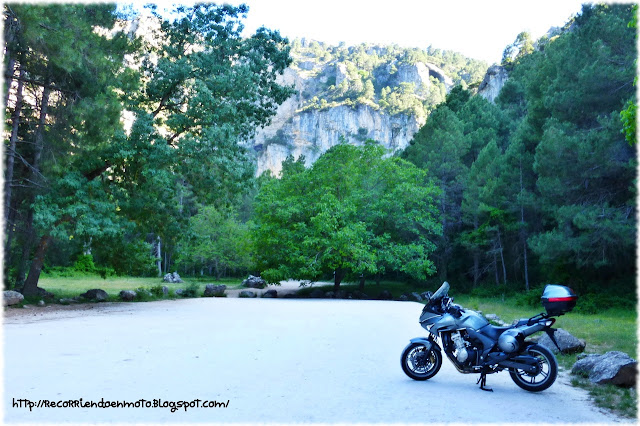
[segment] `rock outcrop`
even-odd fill
[[[554,330],[553,334],[555,341],[556,339],[557,347],[546,333],[538,340],[538,344],[546,347],[550,350],[555,353],[561,352],[566,354],[583,352],[586,346],[585,341],[575,337],[565,330],[560,328]]]
[[[109,296],[107,292],[101,289],[91,289],[86,292],[80,295],[80,296],[84,298],[92,301],[99,302],[107,301]]]
[[[350,72],[345,64],[335,61],[322,64],[304,57],[297,58],[279,79],[280,84],[290,85],[298,92],[279,107],[269,126],[258,130],[254,138],[245,144],[256,152],[258,176],[268,169],[277,176],[281,169],[281,164],[290,154],[295,158],[304,155],[307,166],[316,161],[325,151],[343,141],[354,145],[363,144],[368,138],[377,141],[392,153],[405,148],[427,118],[424,112],[419,116],[405,112],[392,114],[380,106],[381,88],[396,88],[402,84],[413,84],[413,97],[422,102],[429,96],[430,87],[439,82],[448,91],[454,84],[453,80],[436,65],[422,62],[406,63],[395,61],[378,66],[370,75],[377,94],[374,100],[353,99],[349,101],[327,102],[324,97],[329,87],[348,86],[351,81]],[[312,99],[318,100],[317,104],[310,106]]]
[[[499,65],[492,65],[487,71],[485,77],[478,88],[477,94],[492,102],[494,102],[509,77],[505,68]]]
[[[169,273],[164,276],[163,280],[164,282],[175,283],[183,283],[183,281],[177,272],[172,272],[174,273]]]
[[[588,378],[592,383],[603,384],[610,384],[625,387],[636,386],[637,368],[637,362],[625,353],[617,351],[612,351],[601,355],[592,354],[584,356],[575,363],[571,371],[574,374],[581,375]]]
[[[250,274],[248,278],[244,280],[243,279],[242,285],[246,287],[262,289],[266,287],[267,283],[266,282],[263,278],[251,275]]]
[[[16,291],[4,291],[3,294],[3,306],[9,306],[13,305],[18,304],[24,300],[24,296],[20,293]]]

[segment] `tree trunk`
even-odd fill
[[[156,254],[157,262],[156,260],[158,271],[158,277],[162,277],[162,259],[161,244],[161,240],[159,235],[157,238],[157,249]]]
[[[523,247],[524,263],[525,285],[526,291],[528,292],[530,288],[528,270],[527,240],[526,235],[524,215],[524,205],[520,204],[521,221],[520,232],[520,237],[522,241]],[[523,173],[522,160],[520,160],[520,190],[520,194],[521,196],[524,190],[523,177]]]
[[[477,250],[474,250],[473,255],[473,287],[476,288],[478,284],[479,278],[479,254]]]
[[[344,277],[344,272],[342,269],[338,269],[334,271],[334,292],[336,297],[337,297],[337,293],[339,290],[341,282]]]
[[[41,239],[37,249],[27,278],[24,284],[23,290],[22,292],[24,296],[28,296],[37,294],[37,286],[47,250],[52,238],[48,235],[44,235]]]
[[[10,58],[7,67],[5,74],[5,83],[6,85],[5,100],[4,104],[5,108],[8,107],[9,99],[11,90],[11,86],[13,81],[15,66],[15,60],[12,56],[12,52],[8,49],[7,50],[6,55]]]
[[[34,138],[35,146],[33,160],[31,167],[31,181],[36,182],[39,180],[41,175],[39,166],[42,153],[44,149],[44,136],[49,103],[49,99],[51,91],[50,80],[48,76],[45,80],[41,102],[41,107],[38,124]],[[24,294],[35,294],[39,278],[44,261],[45,255],[49,245],[51,238],[47,233],[41,239],[24,285]],[[33,209],[32,205],[35,199],[35,193],[33,190],[29,200],[29,209],[27,229],[32,229],[33,215]]]
[[[27,213],[27,217],[25,221],[25,230],[24,235],[25,235],[22,247],[22,253],[17,270],[15,288],[22,287],[24,283],[27,266],[31,251],[33,238],[34,238],[33,231],[33,209],[29,209]]]
[[[8,220],[11,201],[12,185],[16,147],[22,107],[23,103],[23,84],[20,80],[17,87],[16,102],[12,118],[12,128],[9,146],[7,153],[7,163],[5,173],[5,213],[4,211],[5,226],[9,226],[9,222]],[[21,78],[24,74],[24,70],[21,66],[20,73]]]
[[[498,286],[499,284],[499,276],[497,264],[498,263],[497,258],[496,252],[495,249],[493,254],[494,258],[494,263],[493,261],[494,268],[496,285]]]
[[[525,282],[525,286],[527,293],[530,289],[528,270],[527,245],[526,240],[527,239],[524,239],[523,242],[524,263]]]
[[[44,148],[44,134],[46,123],[46,117],[48,112],[49,100],[51,90],[48,78],[45,86],[43,89],[43,93],[41,103],[41,108],[38,126],[35,136],[35,147],[33,161],[31,165],[32,179],[35,183],[39,179],[40,173],[39,165],[41,156]]]
[[[506,271],[506,267],[504,259],[503,248],[501,241],[501,235],[498,227],[497,231],[500,256],[502,265],[503,275],[503,282],[506,286],[507,280]]]
[[[362,293],[364,291],[365,285],[365,278],[364,274],[361,274],[360,278],[359,289]]]

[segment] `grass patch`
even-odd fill
[[[206,284],[226,284],[228,289],[241,288],[242,279],[225,279],[217,281],[209,277],[183,278],[184,283],[176,284],[164,283],[161,278],[115,277],[102,278],[98,276],[83,275],[71,277],[41,277],[38,286],[54,294],[56,300],[63,298],[73,298],[91,289],[103,289],[109,296],[109,301],[120,301],[119,294],[121,290],[133,290],[143,294],[135,299],[139,301],[147,301],[163,299],[162,286],[166,285],[169,289],[169,297],[175,297],[174,292],[178,289],[186,289],[188,297],[198,297],[203,294]],[[24,304],[35,304],[41,299],[36,297],[25,300]],[[148,292],[150,295],[144,294]]]
[[[572,376],[571,384],[576,387],[580,387],[587,390],[597,406],[607,409],[616,414],[624,417],[633,418],[637,418],[637,391],[633,388],[622,388],[612,385],[595,385],[586,378],[576,376]]]

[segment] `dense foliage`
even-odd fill
[[[370,277],[398,271],[418,280],[423,280],[436,271],[429,255],[435,248],[432,238],[441,231],[435,219],[437,212],[434,202],[437,190],[422,170],[399,158],[383,158],[384,148],[371,141],[360,147],[341,144],[330,149],[307,170],[304,165],[304,157],[295,161],[290,156],[284,164],[281,179],[269,178],[263,184],[256,201],[256,226],[253,233],[258,267],[265,279],[272,282],[295,278],[315,281],[333,274],[336,289],[345,277],[353,279],[362,275]]]
[[[161,247],[175,249],[192,216],[203,204],[224,208],[241,204],[244,193],[252,188],[254,166],[238,142],[269,122],[277,106],[292,93],[291,89],[277,84],[275,79],[290,63],[288,42],[277,33],[263,28],[247,39],[240,36],[247,8],[206,4],[177,8],[170,21],[159,16],[147,21],[156,32],[141,39],[126,31],[114,5],[49,5],[7,4],[5,10],[7,128],[12,129],[7,141],[6,193],[5,286],[24,285],[24,294],[36,292],[38,280],[46,259],[70,264],[78,254],[94,254],[97,262],[110,264],[119,273],[148,273],[155,257],[159,274],[170,260]],[[58,249],[47,257],[51,245]],[[129,117],[127,129],[122,118]],[[31,265],[25,281],[26,266]]]
[[[628,5],[587,5],[562,34],[536,49],[509,58],[510,76],[495,105],[457,88],[448,95],[447,101],[436,109],[403,154],[404,158],[427,170],[441,187],[440,209],[443,232],[435,256],[441,278],[457,279],[475,284],[488,280],[524,288],[543,282],[559,281],[583,290],[595,290],[600,284],[619,290],[633,289],[635,271],[636,203],[635,177],[637,161],[635,147],[626,142],[623,109],[636,104],[634,83],[636,54],[635,31],[627,25],[632,19],[632,7]]]
[[[551,36],[535,41],[524,31],[505,49],[503,63],[510,76],[494,104],[472,93],[487,65],[450,52],[375,46],[333,46],[298,40],[292,46],[276,32],[260,29],[247,39],[239,36],[248,8],[205,4],[177,8],[170,20],[157,16],[145,23],[154,34],[138,38],[114,5],[55,5],[10,4],[4,5],[5,73],[5,287],[36,293],[40,271],[112,274],[157,275],[179,268],[181,273],[217,275],[259,273],[271,282],[292,278],[315,280],[334,276],[336,287],[345,279],[396,277],[423,282],[433,275],[475,289],[488,282],[514,291],[556,281],[590,292],[606,286],[611,298],[634,289],[636,229],[635,47],[636,7],[629,5],[584,6],[581,14]],[[301,93],[307,108],[365,104],[391,114],[410,113],[427,120],[400,157],[388,157],[380,146],[360,138],[361,146],[337,145],[307,169],[303,159],[287,159],[280,179],[269,176],[254,178],[255,166],[240,141],[250,139],[257,128],[268,124],[278,105],[295,92],[275,80],[291,65],[320,82],[310,93]],[[443,82],[433,78],[423,88],[394,77],[394,73],[419,63],[431,63],[451,75],[456,85],[447,94]]]

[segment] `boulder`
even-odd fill
[[[637,361],[633,359],[625,353],[617,351],[612,351],[601,355],[593,354],[587,355],[577,361],[570,372],[586,377],[593,383],[600,384],[610,384],[625,387],[632,387],[636,385],[637,369]]]
[[[558,347],[554,344],[548,335],[544,334],[539,338],[538,343],[539,344],[546,347],[554,353],[562,352],[563,354],[578,353],[583,352],[586,346],[586,342],[583,340],[575,337],[565,330],[559,328],[554,330],[554,337],[557,343]],[[559,346],[560,350],[558,350]]]
[[[368,295],[358,290],[357,290],[352,293],[353,300],[354,299],[360,299],[364,300],[368,299]]]
[[[223,297],[226,289],[226,285],[222,285],[206,284],[203,296],[208,297]]]
[[[78,303],[78,302],[79,301],[74,298],[61,298],[60,300],[59,298],[59,303],[63,305],[73,304]]]
[[[409,295],[403,294],[399,297],[399,299],[397,300],[402,301],[408,301],[410,300],[408,296]]]
[[[498,315],[494,314],[488,314],[484,316],[487,320],[492,322],[498,325],[499,326],[507,326],[510,324],[508,324],[501,319]],[[557,349],[556,347],[556,351],[557,353]]]
[[[391,293],[387,290],[382,290],[378,296],[378,299],[383,300],[391,300],[393,297]]]
[[[162,292],[164,297],[168,296],[169,292],[169,290],[167,286],[162,286]]]
[[[243,291],[241,291],[239,295],[240,298],[256,298],[257,296],[258,295],[254,292],[245,290]]]
[[[249,275],[249,277],[242,282],[242,285],[246,287],[252,288],[256,288],[261,289],[265,288],[267,284],[265,280],[260,277],[252,276],[254,275]]]
[[[265,298],[277,298],[277,291],[272,289],[267,291],[260,297]]]
[[[408,295],[409,300],[420,302],[424,300],[423,299],[422,297],[419,293],[415,292],[412,292],[412,293]]]
[[[119,293],[119,297],[124,301],[132,301],[136,298],[137,294],[135,291],[131,290],[123,290]]]
[[[99,289],[92,289],[80,295],[83,298],[97,302],[102,302],[108,300],[108,295],[105,290]]]
[[[320,289],[315,289],[310,293],[309,297],[314,298],[324,298],[325,296],[325,292]]]
[[[44,300],[40,300],[38,303],[38,306],[45,306],[45,302]]]
[[[185,290],[180,288],[179,288],[175,290],[174,293],[176,297],[180,297],[184,296]]]
[[[3,306],[8,306],[18,304],[24,300],[24,296],[20,293],[16,291],[10,291],[12,290],[8,291],[4,291],[3,294]]]
[[[172,272],[174,273],[169,273],[164,276],[163,280],[164,282],[175,283],[183,283],[183,281],[177,272]]]

